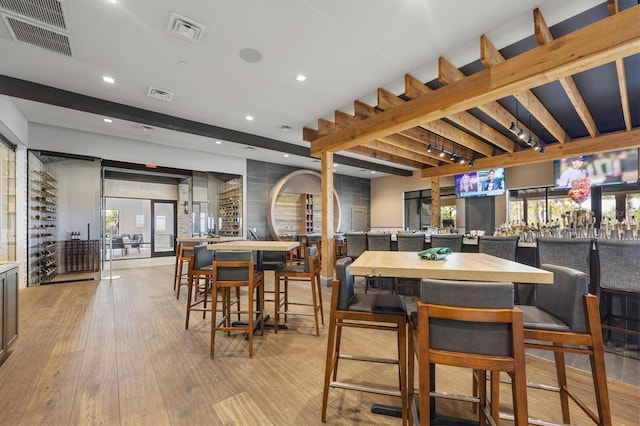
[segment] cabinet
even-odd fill
[[[18,266],[12,266],[3,268],[0,264],[0,363],[7,357],[8,351],[18,338]]]
[[[230,236],[237,237],[242,235],[242,185],[236,180],[230,180],[218,194],[219,222],[219,227],[218,234],[222,236]]]
[[[100,247],[98,240],[66,240],[64,244],[62,265],[65,273],[95,272],[99,271]]]
[[[32,162],[30,166],[29,211],[30,215],[29,236],[29,283],[32,285],[45,284],[51,281],[58,273],[58,253],[56,240],[57,188],[57,180],[50,172],[36,167],[42,163]]]

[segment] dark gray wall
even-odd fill
[[[283,177],[292,172],[301,169],[277,164],[251,160],[247,160],[247,223],[245,229],[251,229],[256,228],[256,234],[261,240],[270,239],[267,223],[268,196],[273,186]],[[334,174],[334,187],[340,201],[342,212],[340,231],[345,232],[351,229],[351,207],[356,206],[366,207],[367,212],[370,212],[370,180]],[[370,218],[368,224],[370,228]]]

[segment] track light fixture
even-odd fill
[[[468,163],[469,167],[472,167],[474,165],[474,161],[472,158]]]
[[[434,150],[439,150],[438,157],[443,158],[447,155],[449,155],[449,160],[452,162],[459,162],[459,164],[464,164],[468,161],[465,157],[453,151],[448,150],[444,148],[444,143],[442,146],[438,146],[438,144],[428,144],[427,148],[427,152],[431,153]],[[453,142],[452,145],[453,148]]]
[[[433,145],[429,144],[427,150],[427,152],[431,153],[432,151],[432,146]]]
[[[516,101],[516,122],[512,122],[509,128],[510,131],[514,134],[528,146],[533,148],[541,153],[544,153],[544,144],[542,141],[538,141],[533,135],[527,132],[519,125],[518,120],[518,102]],[[529,127],[531,127],[531,115],[529,115]]]

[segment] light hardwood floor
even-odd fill
[[[10,356],[0,368],[0,425],[83,425],[94,424],[117,425],[214,424],[237,425],[269,424],[280,425],[321,424],[320,415],[327,331],[324,327],[319,338],[314,335],[312,317],[290,317],[288,329],[275,334],[271,330],[254,339],[254,359],[248,359],[247,344],[242,335],[219,335],[216,341],[216,359],[208,357],[210,321],[195,314],[189,330],[184,329],[184,294],[178,302],[172,290],[173,264],[118,269],[118,279],[53,285],[25,289],[20,292],[20,336]],[[393,398],[334,389],[330,393],[329,424],[401,424],[400,420],[370,413],[371,403],[398,404]],[[611,380],[609,386],[615,425],[640,425],[637,406],[640,396],[639,387]],[[392,356],[394,352],[394,335],[362,330],[344,336],[344,347]],[[342,363],[340,374],[370,382],[381,379],[393,384],[398,376],[395,368]],[[559,421],[559,406],[556,395],[531,390],[529,394],[530,414]],[[439,387],[447,386],[452,392],[467,393],[472,383],[468,370],[438,368]],[[527,375],[531,378],[553,379],[552,363],[533,356],[527,356]],[[592,402],[589,374],[570,368],[570,378]],[[445,403],[437,406],[440,412],[473,417],[468,407]],[[575,425],[590,424],[575,406],[572,412]],[[310,297],[307,289],[293,284],[290,291],[302,297]],[[500,399],[506,411],[511,404],[507,385]],[[273,272],[266,272],[268,286],[273,286]],[[324,293],[325,313],[328,320],[328,293]]]

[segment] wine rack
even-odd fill
[[[65,273],[91,272],[95,272],[99,271],[100,247],[98,240],[68,240],[64,242],[64,260],[63,264]]]
[[[236,180],[231,180],[225,185],[225,189],[219,192],[218,200],[219,216],[219,229],[218,234],[222,236],[228,236],[237,237],[242,235],[242,185]]]
[[[310,233],[314,232],[314,209],[313,194],[304,194],[305,206],[305,215],[304,220],[306,233]]]
[[[58,246],[56,240],[57,202],[57,180],[49,171],[36,169],[37,165],[44,168],[38,160],[31,163],[36,163],[30,171],[29,206],[29,284],[34,285],[50,283],[58,273]]]

